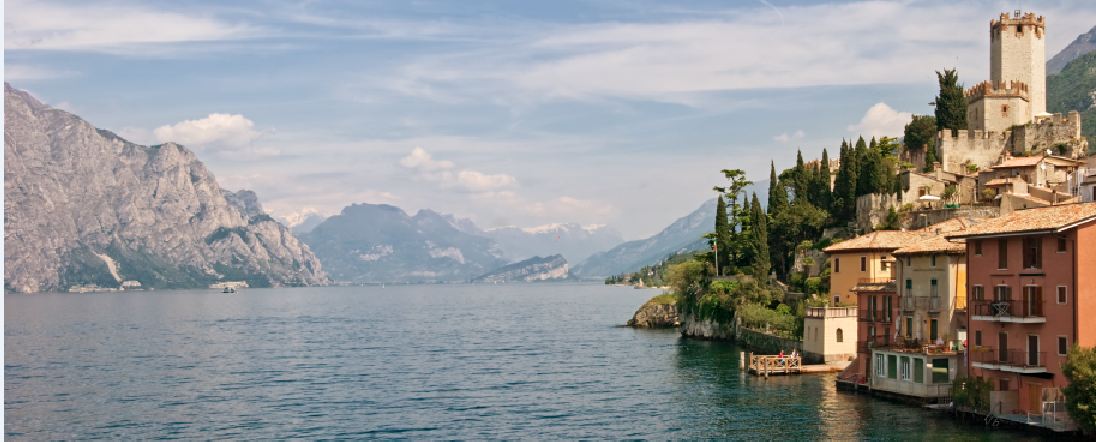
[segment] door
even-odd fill
[[[930,319],[930,341],[934,343],[938,340],[938,319]]]
[[[999,343],[998,348],[999,356],[998,360],[1003,362],[1007,360],[1007,332],[999,332]]]
[[[1039,366],[1039,336],[1035,335],[1029,335],[1028,338],[1027,352],[1028,354],[1027,361],[1027,365],[1032,367]]]
[[[1042,413],[1042,394],[1043,386],[1039,384],[1027,384],[1027,392],[1028,398],[1026,411],[1034,413]]]

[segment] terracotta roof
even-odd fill
[[[939,235],[934,235],[916,243],[896,250],[892,252],[894,255],[935,253],[956,254],[960,254],[965,253],[965,244],[948,241],[944,233]]]
[[[1015,211],[1003,216],[989,219],[964,231],[954,233],[946,236],[948,240],[984,236],[992,236],[1008,234],[1033,232],[1058,232],[1074,227],[1079,224],[1096,220],[1096,203],[1075,203],[1058,205]]]
[[[878,250],[883,251],[894,250],[909,245],[920,238],[924,234],[920,232],[885,230],[879,230],[831,245],[822,250],[827,253],[833,253],[849,251],[872,250]]]
[[[1045,159],[1049,162],[1059,165],[1079,165],[1084,163],[1082,162],[1063,157],[1040,155],[1039,156],[1021,157],[1014,157],[1003,161],[997,165],[991,167],[995,169],[1006,168],[1016,168],[1033,167]]]
[[[995,178],[997,179],[992,179],[986,182],[985,185],[990,187],[999,186],[1010,184],[1011,180],[1010,178]]]

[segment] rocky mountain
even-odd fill
[[[558,223],[529,228],[509,227],[492,228],[484,230],[483,235],[495,240],[508,258],[521,259],[532,256],[543,256],[559,254],[574,262],[580,262],[596,252],[606,250],[619,244],[623,241],[621,234],[616,230],[603,225],[582,225],[575,223]]]
[[[573,268],[572,273],[582,277],[603,277],[636,270],[642,266],[654,263],[676,252],[698,250],[708,247],[702,236],[714,230],[714,215],[716,211],[716,201],[713,199],[706,202],[693,212],[677,220],[657,234],[646,239],[626,242],[607,251],[594,254]]]
[[[302,235],[312,231],[317,226],[327,218],[317,213],[312,213],[307,215],[306,215],[297,223],[290,225],[286,224],[290,227],[291,232],[296,235]]]
[[[1096,50],[1076,58],[1067,64],[1058,74],[1048,76],[1047,83],[1047,103],[1048,111],[1054,113],[1065,113],[1075,109],[1081,113],[1083,135],[1088,138],[1090,151],[1096,150]]]
[[[1096,26],[1095,26],[1087,32],[1078,36],[1077,38],[1049,60],[1046,66],[1047,76],[1059,73],[1073,60],[1096,50]]]
[[[567,260],[560,254],[547,257],[534,257],[512,264],[507,265],[473,279],[474,282],[500,283],[507,282],[526,282],[543,281],[567,279],[569,275]]]
[[[123,281],[136,281],[145,287],[204,287],[220,281],[247,281],[251,286],[324,284],[329,280],[311,250],[263,211],[252,191],[225,192],[192,151],[175,144],[144,146],[131,143],[110,132],[96,128],[73,114],[49,107],[28,94],[5,85],[5,290],[21,292],[60,291],[78,285],[93,284],[103,287],[119,287]]]
[[[358,282],[450,282],[467,281],[508,263],[496,243],[490,239],[464,231],[452,222],[452,218],[429,210],[421,210],[413,216],[392,205],[354,204],[343,209],[341,213],[328,218],[302,237],[324,263],[326,268],[336,280]]]

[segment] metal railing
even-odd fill
[[[1045,318],[1042,296],[1036,296],[1025,300],[976,300],[972,301],[970,306],[973,316],[984,316],[1002,318]]]
[[[1003,351],[997,348],[983,348],[974,350],[970,353],[971,361],[979,363],[1021,368],[1044,368],[1046,365],[1046,352],[1030,352],[1026,350],[1018,349],[1006,349]]]

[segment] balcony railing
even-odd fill
[[[971,351],[969,356],[976,367],[994,369],[999,369],[1003,371],[1037,372],[1046,371],[1046,352],[1031,352],[1020,349],[1008,349],[1001,351],[997,348],[979,348]]]
[[[886,324],[892,323],[893,318],[893,314],[889,314],[886,310],[880,310],[860,309],[858,317],[859,322],[872,322]]]
[[[912,296],[902,296],[900,302],[900,307],[903,312],[911,312],[915,310],[915,298]]]
[[[1046,317],[1043,308],[1043,300],[1041,296],[1035,296],[1025,300],[975,300],[971,302],[972,319],[979,320],[996,320],[1004,322],[1045,322]]]
[[[886,276],[868,277],[864,277],[858,278],[857,283],[875,284],[888,283],[894,281],[894,276],[889,274]]]
[[[857,347],[858,349],[858,353],[870,353],[871,349],[882,348],[889,348],[895,343],[883,336],[876,336],[867,338],[866,338],[858,343]]]

